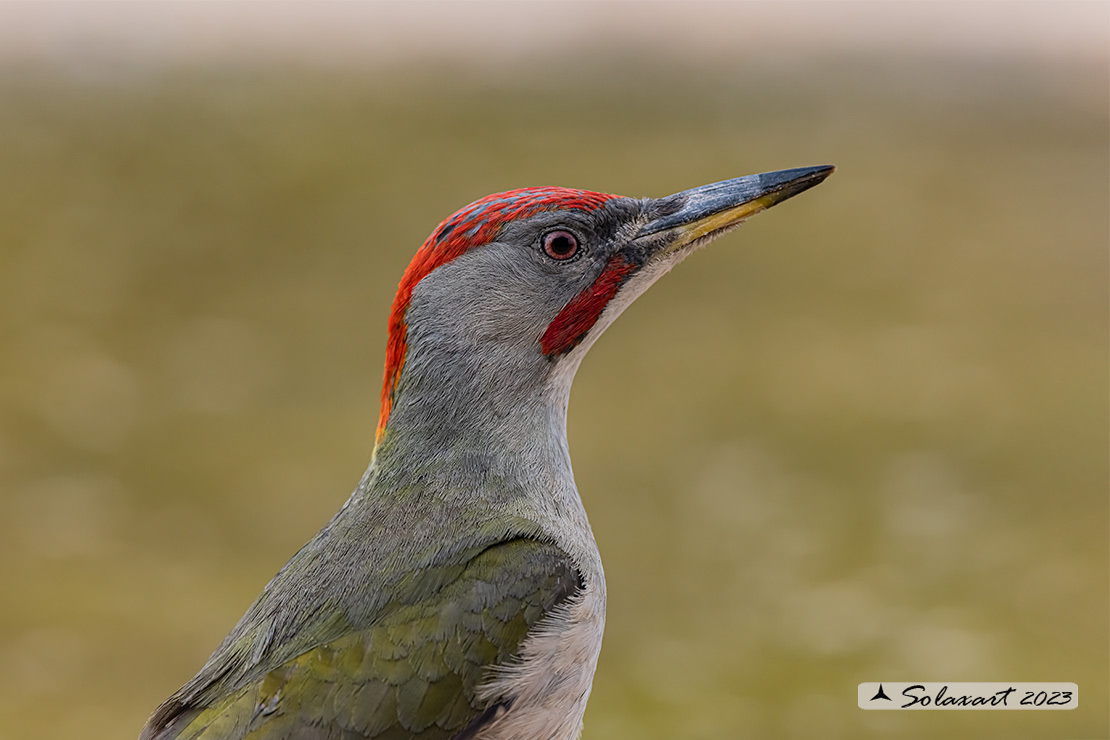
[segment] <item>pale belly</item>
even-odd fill
[[[523,645],[519,664],[501,669],[496,676],[478,691],[484,699],[511,699],[510,708],[478,734],[476,740],[574,740],[579,736],[601,645],[605,614],[604,586],[586,587],[581,597],[567,602],[565,608],[551,614],[540,623]]]

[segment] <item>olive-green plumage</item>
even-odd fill
[[[181,708],[158,738],[178,740],[318,738],[349,738],[445,740],[460,735],[488,709],[476,697],[477,684],[488,675],[488,667],[509,662],[529,630],[545,615],[579,589],[578,574],[558,547],[532,539],[517,538],[468,552],[457,561],[405,575],[370,627],[348,626],[340,637],[319,644],[280,665],[268,666],[234,682],[217,679]]]

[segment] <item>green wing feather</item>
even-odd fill
[[[161,740],[399,740],[403,739],[440,740],[466,736],[494,710],[476,697],[476,689],[492,667],[512,661],[527,633],[538,621],[581,588],[580,576],[569,557],[554,545],[528,538],[516,538],[481,549],[463,561],[405,575],[371,625],[348,631],[259,674],[229,684],[218,676],[191,699],[169,707],[169,716],[155,716],[149,737]]]

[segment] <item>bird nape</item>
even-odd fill
[[[488,196],[461,209],[439,225],[418,251],[403,277],[390,314],[380,420],[370,466],[342,510],[274,577],[197,674],[156,710],[140,734],[142,740],[357,740],[571,740],[579,734],[602,640],[605,612],[605,584],[600,557],[573,479],[565,431],[570,384],[588,348],[634,299],[692,251],[753,215],[822,182],[835,168],[823,165],[731,179],[652,200],[555,187],[526,188]]]

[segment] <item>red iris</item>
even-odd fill
[[[563,230],[548,232],[543,239],[543,249],[548,256],[557,260],[566,260],[575,256],[579,249],[578,239],[570,232]]]

